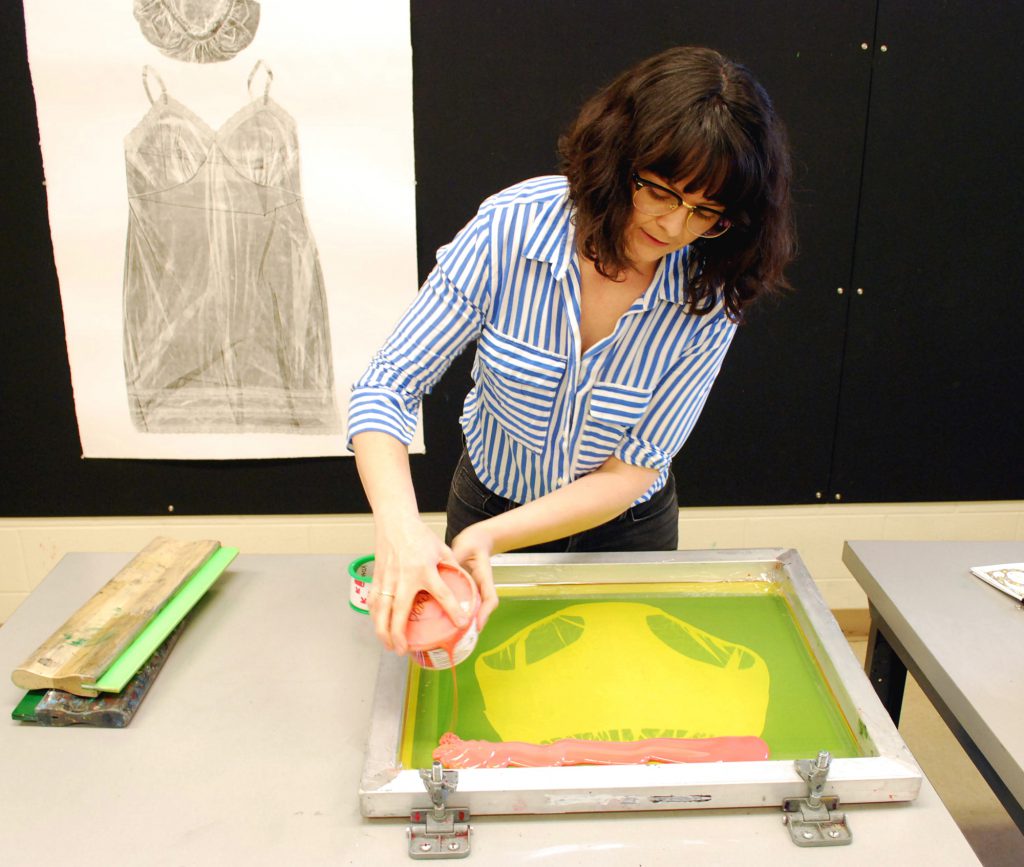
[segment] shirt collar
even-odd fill
[[[650,287],[634,304],[634,309],[638,308],[645,311],[653,309],[658,301],[681,305],[685,305],[684,288],[688,279],[686,272],[688,247],[668,254],[659,262]]]
[[[684,290],[688,280],[687,276],[689,247],[670,253],[663,258],[656,276],[657,284],[651,298],[656,297],[667,302],[681,305],[685,303],[684,296]]]
[[[574,250],[575,238],[575,227],[572,221],[573,209],[567,191],[547,208],[538,209],[531,217],[527,230],[524,251],[526,257],[540,261],[546,261],[551,265],[552,275],[558,281],[564,277]]]

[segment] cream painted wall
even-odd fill
[[[833,610],[866,610],[866,599],[841,561],[843,542],[852,539],[1024,540],[1024,500],[1004,502],[795,506],[683,509],[680,518],[680,545],[684,549],[796,548]],[[67,551],[138,551],[156,534],[188,538],[214,538],[245,553],[327,553],[350,556],[372,551],[373,525],[369,515],[289,516],[219,516],[209,517],[0,519],[0,624],[7,618]],[[444,515],[433,513],[424,516],[438,535],[443,535]]]

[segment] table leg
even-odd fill
[[[869,603],[871,622],[865,661],[865,669],[875,690],[894,723],[898,726],[908,669],[904,659],[911,665],[909,670],[924,693],[979,771],[1018,828],[1024,833],[1024,806],[1009,789],[959,719],[897,638],[873,605]]]
[[[866,653],[865,669],[875,690],[894,723],[898,726],[899,722],[906,680],[907,668],[889,642],[880,626],[882,622],[873,606],[870,606],[871,623]]]

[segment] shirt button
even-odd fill
[[[559,477],[557,480],[557,484],[559,485],[563,485],[567,482],[565,477]]]

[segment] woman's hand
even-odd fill
[[[406,445],[388,434],[370,431],[353,436],[357,465],[376,523],[374,577],[369,598],[370,613],[377,636],[387,649],[403,654],[408,650],[405,632],[410,611],[417,593],[424,590],[433,596],[455,623],[465,623],[468,617],[460,608],[452,591],[438,574],[437,567],[440,562],[458,565],[453,553],[423,522],[419,514],[412,482]]]
[[[387,649],[403,655],[408,649],[405,632],[409,615],[417,593],[425,591],[435,598],[453,621],[462,627],[467,623],[467,615],[460,607],[453,592],[438,574],[437,565],[441,562],[458,565],[452,552],[417,516],[397,519],[384,523],[378,522],[375,549],[374,575],[369,600],[370,614],[377,636]]]
[[[464,569],[466,569],[477,583],[481,598],[481,605],[477,617],[477,629],[482,630],[490,614],[498,606],[498,598],[495,590],[490,558],[494,550],[494,538],[489,531],[488,520],[467,526],[452,542],[451,552]]]

